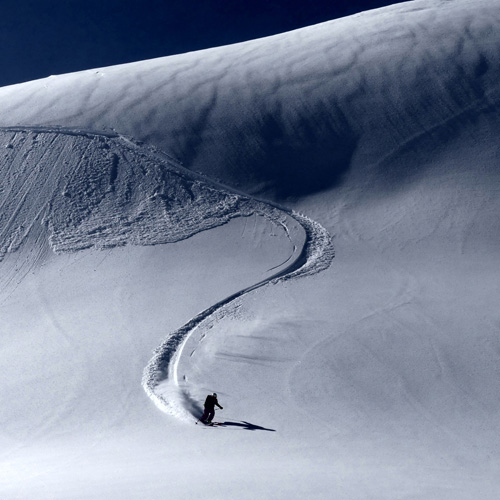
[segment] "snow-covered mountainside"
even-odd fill
[[[418,0],[259,40],[172,57],[54,77],[0,89],[0,207],[0,308],[2,388],[0,495],[4,499],[175,498],[264,498],[497,499],[499,489],[500,373],[499,254],[500,234],[499,107],[500,1]],[[224,425],[214,429],[194,425],[206,395],[215,390],[224,409],[216,417]],[[306,279],[277,280],[302,273]],[[327,232],[333,237],[334,262]]]
[[[236,45],[133,64],[58,76],[1,89],[0,123],[7,126],[45,124],[80,126],[96,130],[111,129],[154,145],[180,159],[186,167],[203,171],[247,190],[276,191],[284,196],[309,193],[335,185],[359,156],[374,163],[404,148],[408,149],[424,134],[432,147],[453,134],[474,110],[492,111],[499,97],[497,56],[499,45],[496,27],[499,21],[496,0],[422,1],[400,4],[286,34]]]

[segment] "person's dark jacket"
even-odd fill
[[[212,395],[208,395],[206,398],[204,405],[205,408],[210,410],[214,410],[215,408],[215,406],[217,406],[221,409],[223,409],[222,406],[219,405],[217,398]]]

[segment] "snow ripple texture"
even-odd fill
[[[147,394],[160,409],[172,415],[186,419],[191,418],[184,402],[188,395],[180,390],[176,373],[176,362],[188,337],[205,320],[230,308],[237,298],[264,285],[320,272],[329,266],[334,255],[330,236],[322,226],[305,216],[251,197],[185,169],[171,157],[153,148],[139,145],[118,134],[61,128],[12,127],[0,129],[0,174],[2,181],[0,189],[0,261],[7,253],[17,251],[27,240],[38,241],[45,231],[53,252],[68,252],[91,248],[109,248],[127,244],[146,245],[164,244],[179,241],[200,232],[226,223],[232,218],[257,214],[280,226],[288,233],[288,224],[298,223],[305,231],[305,241],[286,265],[268,278],[228,297],[200,313],[184,326],[169,335],[157,349],[144,371],[142,384]],[[162,383],[161,395],[156,389]]]

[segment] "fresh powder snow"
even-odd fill
[[[57,76],[0,89],[0,272],[2,403],[0,497],[6,499],[292,498],[497,500],[500,489],[500,372],[499,253],[500,237],[499,0],[415,0],[255,41],[153,60]],[[223,409],[216,412],[217,428],[195,425],[207,394],[216,391]]]

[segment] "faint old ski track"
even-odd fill
[[[140,219],[123,217],[120,213],[109,221],[99,221],[76,235],[68,235],[68,228],[64,227],[59,234],[52,235],[52,248],[58,251],[69,251],[92,246],[115,246],[130,241],[141,244],[154,244],[179,240],[203,230],[223,224],[233,217],[255,214],[262,216],[282,228],[292,244],[293,249],[289,259],[267,272],[275,271],[272,275],[227,297],[201,312],[180,328],[170,334],[155,351],[152,358],[144,370],[142,384],[146,393],[159,408],[167,413],[182,419],[192,418],[184,403],[188,396],[179,386],[177,366],[185,344],[190,335],[206,320],[216,314],[225,314],[238,298],[265,285],[317,273],[327,268],[334,256],[330,235],[321,225],[305,216],[278,205],[251,196],[184,168],[180,162],[153,147],[135,143],[131,140],[113,131],[93,131],[75,128],[14,126],[16,127],[0,127],[0,132],[14,133],[13,141],[18,134],[34,134],[33,142],[36,143],[36,134],[53,134],[48,143],[49,146],[55,144],[58,136],[70,136],[109,142],[129,163],[128,154],[138,153],[143,156],[134,157],[132,163],[143,158],[158,164],[181,179],[197,182],[221,193],[222,212],[211,213],[208,222],[195,222],[172,236],[168,235],[163,240],[156,233],[144,242],[140,239],[143,234],[120,233],[120,228],[114,228],[115,233],[109,228],[121,224],[129,225],[145,223]],[[56,193],[62,186],[48,175],[44,182],[53,182],[44,193],[50,199],[44,204],[42,200],[37,203],[37,213],[28,230],[10,251],[16,250],[27,235],[32,225],[48,212]],[[21,210],[26,210],[29,182],[25,179],[21,187],[27,186],[22,192],[23,198],[15,206],[1,232],[16,231],[15,220]],[[99,201],[91,200],[88,211],[91,216],[105,197],[99,192],[102,172],[90,171],[96,177],[90,179],[92,194]],[[118,174],[118,159],[112,149],[106,193],[114,192]],[[56,143],[57,154],[50,169],[53,175],[63,152],[69,145]],[[88,150],[90,144],[84,144],[80,157],[83,161],[86,155],[91,156],[86,161],[92,164],[96,153]],[[296,242],[289,228],[297,223],[304,232]],[[67,186],[80,165],[80,158],[78,164],[65,176],[69,178]],[[237,197],[232,213],[227,213],[233,205],[223,197]],[[37,161],[35,174],[39,175],[43,168]],[[41,159],[49,152],[49,147],[42,148]],[[195,205],[192,210],[202,211],[204,206]],[[162,395],[155,389],[162,383]],[[168,397],[165,397],[165,385],[169,386]],[[190,187],[183,186],[191,196]],[[122,201],[117,194],[117,201]],[[31,155],[31,149],[26,154]]]

